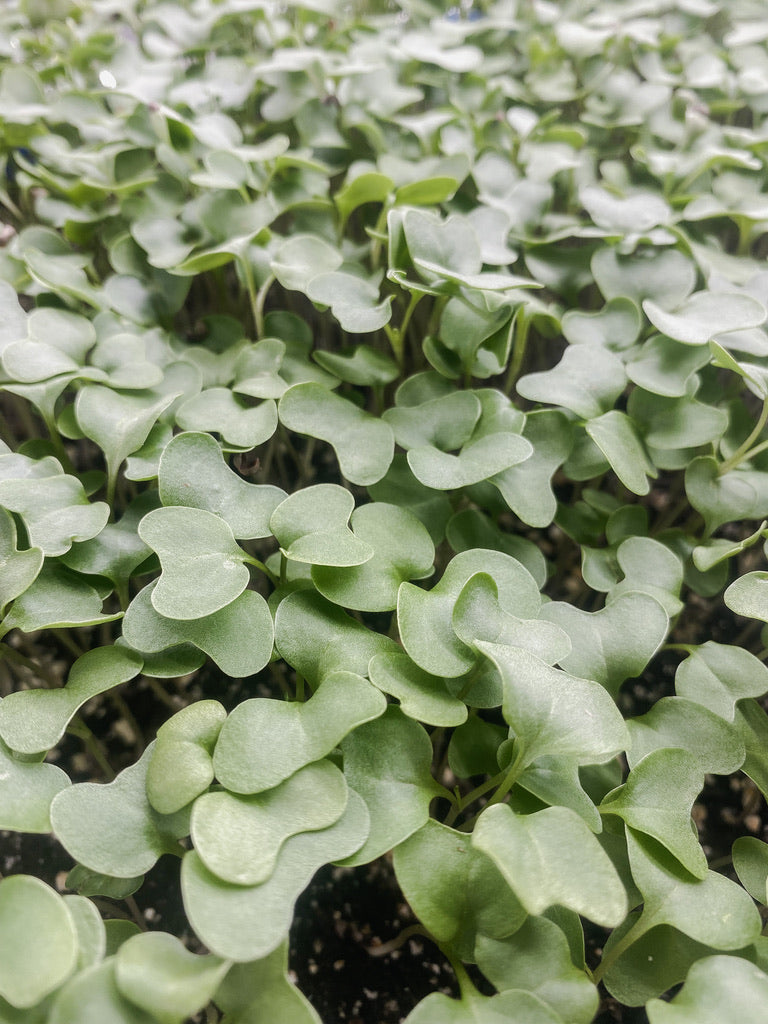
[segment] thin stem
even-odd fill
[[[385,956],[402,947],[408,939],[415,935],[419,935],[431,939],[431,935],[419,924],[414,924],[405,928],[393,939],[385,943],[379,945],[366,947],[366,951],[370,956],[377,957]]]
[[[764,400],[760,416],[752,431],[746,439],[727,460],[721,463],[718,469],[718,474],[723,475],[731,470],[746,458],[751,457],[758,451],[766,447],[766,443],[759,445],[757,449],[751,451],[753,445],[760,436],[768,420],[768,397]]]
[[[75,716],[69,724],[67,731],[81,740],[88,752],[100,767],[107,779],[111,781],[115,778],[116,774],[108,760],[100,742],[79,716]]]
[[[488,802],[487,806],[499,803],[503,800],[517,781],[524,769],[524,760],[525,752],[522,746],[516,753],[513,761],[509,768],[506,772],[502,783]]]
[[[258,290],[253,308],[254,314],[254,322],[257,339],[261,339],[264,335],[264,314],[263,312],[267,294],[275,280],[274,275],[270,274]]]
[[[505,383],[504,390],[506,394],[510,393],[520,373],[526,354],[531,320],[526,315],[521,305],[516,312],[515,333],[512,355]]]
[[[465,808],[501,783],[504,778],[504,773],[498,773],[473,789],[463,797],[458,797],[445,819],[444,824],[449,828]]]
[[[244,561],[245,561],[253,565],[266,575],[275,587],[279,584],[280,580],[263,562],[253,556],[249,555],[244,552]]]
[[[62,684],[46,669],[14,648],[6,644],[2,643],[0,646],[0,656],[12,663],[28,669],[45,683],[48,688],[60,688]]]

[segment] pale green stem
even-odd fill
[[[525,314],[522,305],[517,312],[517,321],[515,325],[515,334],[512,354],[506,379],[504,390],[506,394],[510,393],[521,371],[526,354],[529,334],[530,320]]]
[[[765,441],[752,451],[752,446],[760,436],[768,420],[768,399],[764,399],[760,416],[751,433],[746,439],[728,459],[721,463],[718,469],[718,475],[724,475],[748,457],[752,457],[757,451],[762,450],[766,447]]]

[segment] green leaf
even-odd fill
[[[394,450],[394,439],[389,425],[336,395],[319,383],[309,382],[295,385],[287,390],[279,402],[279,418],[288,429],[326,441],[334,448],[342,475],[355,485],[368,486],[380,480],[391,464]]]
[[[237,544],[228,524],[211,512],[199,509],[172,506],[157,509],[147,514],[138,526],[140,538],[160,557],[162,574],[151,596],[152,605],[159,614],[172,619],[193,620],[209,616],[231,604],[246,588],[251,577],[245,562],[248,556]],[[207,581],[205,589],[199,588],[200,579]]]
[[[348,801],[348,789],[343,774],[329,760],[319,760],[303,767],[273,789],[250,796],[237,795],[225,791],[206,793],[196,799],[191,818],[191,836],[195,849],[208,870],[224,881],[245,886],[258,885],[268,880],[274,872],[283,846],[293,835],[327,829],[340,819]]]
[[[532,453],[531,445],[521,436],[513,433],[496,433],[483,436],[466,444],[458,455],[450,454],[432,446],[426,446],[410,449],[407,454],[408,463],[415,477],[427,487],[442,490],[451,490],[469,486],[490,478],[527,459]]]
[[[119,949],[115,962],[115,979],[121,995],[163,1024],[181,1024],[202,1009],[209,1002],[229,968],[229,963],[214,955],[196,955],[188,951],[176,937],[162,932],[145,932],[128,939]]]
[[[703,291],[694,293],[682,305],[678,305],[673,312],[668,312],[649,298],[642,303],[643,309],[651,322],[662,334],[688,345],[703,345],[719,335],[732,331],[742,330],[761,325],[766,319],[766,308],[755,299],[747,295],[734,292]]]
[[[429,738],[421,725],[404,715],[398,707],[390,706],[384,714],[349,733],[341,743],[344,762],[344,773],[350,787],[363,798],[370,814],[370,830],[365,843],[343,862],[350,866],[369,863],[396,846],[422,826],[429,817],[429,803],[443,791],[430,774],[432,750]]]
[[[413,513],[391,504],[375,502],[355,509],[351,517],[351,527],[355,537],[373,550],[373,556],[362,564],[348,567],[332,566],[314,563],[312,570],[312,579],[319,592],[329,600],[344,607],[361,611],[388,611],[396,608],[399,585],[405,580],[426,578],[433,572],[434,546],[426,529]]]
[[[98,909],[93,902],[80,895],[68,895],[63,898],[72,919],[77,933],[78,951],[78,969],[82,969],[100,962],[104,959],[106,948],[106,930]]]
[[[572,650],[570,640],[565,632],[554,624],[536,619],[524,620],[504,611],[498,600],[498,589],[492,577],[485,573],[478,573],[470,578],[464,586],[455,603],[452,618],[452,626],[459,639],[469,647],[475,647],[478,640],[522,648],[535,655],[549,665],[555,665]]]
[[[596,989],[583,972],[572,963],[567,939],[558,925],[544,917],[529,917],[520,928],[503,941],[480,934],[475,949],[478,965],[484,974],[499,991],[514,989],[528,991],[548,1005],[566,1021],[576,1024],[591,1024],[597,1011],[599,997]]]
[[[215,995],[215,1003],[224,1013],[223,1024],[254,1024],[259,1020],[268,1020],[274,1024],[321,1024],[320,1018],[312,1006],[288,976],[288,942],[286,941],[272,953],[257,961],[232,965]]]
[[[334,271],[343,264],[343,258],[339,251],[315,234],[296,234],[280,244],[270,265],[272,272],[284,288],[306,292],[310,281],[319,274]]]
[[[396,380],[399,375],[399,369],[395,361],[388,356],[366,345],[360,345],[351,350],[339,352],[330,352],[316,349],[313,353],[313,357],[320,366],[341,380],[359,386],[381,386]]]
[[[201,700],[181,709],[158,729],[156,743],[148,765],[146,782],[147,796],[152,807],[161,814],[174,814],[207,790],[214,779],[212,753],[226,715],[224,707],[216,700]]]
[[[125,999],[118,987],[116,979],[116,964],[114,958],[110,958],[103,963],[90,967],[74,976],[57,994],[47,1024],[65,1024],[76,1019],[79,1024],[103,1024],[108,1021],[112,1024],[154,1024],[159,1019]]]
[[[704,772],[701,767],[701,758],[683,749],[663,747],[651,751],[633,765],[624,785],[608,794],[600,805],[602,813],[620,816],[632,829],[651,836],[664,846],[693,876],[702,879],[708,874],[707,861],[691,821],[691,809],[704,784]]]
[[[51,806],[51,820],[54,832],[73,858],[93,871],[121,878],[126,878],[145,874],[163,853],[179,854],[178,838],[188,834],[188,816],[182,812],[175,816],[160,815],[150,805],[146,792],[146,778],[155,743],[150,743],[138,762],[122,771],[113,782],[107,784],[81,783],[60,792]]]
[[[732,849],[733,866],[741,882],[752,897],[759,903],[765,906],[768,902],[767,882],[768,876],[768,845],[757,838],[752,836],[741,836],[734,841]]]
[[[598,681],[613,695],[617,694],[622,683],[627,679],[639,676],[664,640],[669,624],[667,614],[656,599],[644,593],[625,593],[597,612],[586,612],[565,602],[552,602],[543,606],[538,616],[561,627],[570,636],[572,647],[571,653],[561,660],[561,665],[570,673]]]
[[[762,571],[753,571],[745,574],[733,582],[726,590],[723,599],[727,607],[737,614],[747,617],[768,621],[768,587],[766,583],[768,579],[768,572]]]
[[[617,297],[609,300],[603,308],[593,314],[577,310],[569,310],[563,315],[561,323],[563,334],[571,345],[597,345],[615,352],[621,352],[631,347],[638,337],[641,327],[641,313],[636,303],[625,297]]]
[[[247,794],[269,790],[309,763],[321,759],[333,750],[349,731],[383,713],[387,704],[364,679],[349,672],[337,671],[326,676],[311,699],[303,705],[259,698],[244,701],[228,716],[219,737],[214,756],[215,775],[229,791]]]
[[[275,615],[275,644],[282,657],[313,686],[321,682],[330,673],[339,670],[365,676],[371,658],[378,653],[400,650],[388,636],[369,629],[314,591],[305,590],[290,594],[280,602]]]
[[[448,565],[441,580],[428,592],[404,582],[399,589],[397,617],[402,644],[413,661],[427,672],[451,678],[462,675],[478,661],[475,652],[459,639],[452,626],[454,606],[467,581],[478,572],[488,573],[498,588],[500,608],[504,611],[525,619],[537,616],[542,601],[535,581],[520,563],[502,552],[471,550],[456,555]]]
[[[32,547],[22,550],[16,549],[17,533],[15,523],[12,517],[5,509],[0,507],[0,614],[4,610],[7,604],[25,592],[34,581],[39,573],[44,561],[44,554],[41,548]]]
[[[176,412],[176,422],[183,430],[192,432],[207,431],[218,433],[226,444],[239,448],[249,450],[266,442],[273,436],[277,426],[277,408],[274,400],[265,400],[256,405],[246,398],[233,393],[229,388],[214,387],[207,389],[185,401]]]
[[[676,306],[692,292],[696,282],[697,271],[694,262],[680,250],[673,248],[647,248],[628,255],[621,253],[614,248],[603,247],[597,250],[591,259],[591,268],[595,281],[606,299],[628,297],[638,304],[648,298],[665,309]]]
[[[329,307],[344,331],[356,334],[368,334],[379,330],[390,322],[393,296],[389,295],[379,302],[379,287],[375,282],[342,270],[337,270],[320,274],[312,278],[306,286],[306,293],[313,302]]]
[[[31,754],[46,751],[53,747],[63,735],[70,721],[84,703],[101,693],[133,678],[141,671],[142,661],[139,655],[123,648],[112,646],[91,649],[75,661],[70,671],[66,685],[59,689],[32,689],[11,693],[0,703],[0,735],[9,747],[18,753]]]
[[[362,845],[368,832],[369,817],[364,802],[355,793],[350,792],[346,810],[334,825],[316,832],[302,832],[286,841],[274,872],[265,883],[254,886],[242,886],[224,882],[209,872],[195,851],[186,852],[182,863],[181,882],[185,911],[195,933],[213,953],[240,963],[266,957],[286,939],[292,920],[295,901],[315,873],[323,864],[349,856]]]
[[[430,819],[417,831],[395,848],[393,859],[397,879],[409,904],[419,919],[439,943],[451,946],[462,959],[474,959],[475,941],[484,936],[502,939],[518,930],[528,914],[505,883],[494,863],[472,845],[470,836]]]
[[[75,403],[75,416],[82,432],[101,447],[105,455],[109,481],[115,481],[121,462],[143,445],[156,421],[181,392],[159,394],[155,391],[134,391],[123,393],[98,385],[88,385],[81,389]]]
[[[63,770],[51,764],[17,760],[5,744],[0,739],[0,828],[13,831],[35,833],[51,833],[51,823],[49,814],[51,802],[56,795],[70,785],[70,779]]]
[[[40,880],[32,876],[20,874],[4,878],[0,883],[0,956],[3,966],[0,975],[0,993],[12,1006],[23,1009],[33,1006],[59,986],[75,968],[77,957],[77,935],[74,922],[62,897]]]
[[[353,495],[344,488],[334,484],[318,484],[298,491],[284,500],[274,511],[269,522],[270,530],[278,540],[287,559],[315,565],[332,566],[359,566],[373,558],[375,549],[360,537],[354,535],[347,525],[355,505]]]
[[[689,389],[695,381],[695,373],[710,362],[709,347],[678,344],[664,335],[655,335],[634,351],[625,366],[628,378],[640,387],[654,394],[668,397],[681,398],[689,394]]]
[[[402,1024],[563,1024],[563,1018],[533,994],[519,990],[503,992],[490,997],[482,995],[474,990],[464,991],[460,1000],[452,999],[440,993],[432,993],[420,1002]]]
[[[610,860],[586,825],[576,813],[564,807],[552,807],[527,815],[518,815],[509,806],[497,804],[486,808],[479,817],[472,836],[472,843],[492,859],[517,897],[529,913],[538,915],[554,904],[569,908],[605,927],[616,927],[626,915],[627,901],[624,888]]]
[[[60,565],[54,563],[50,565],[44,565],[39,575],[26,591],[16,599],[2,625],[3,632],[16,628],[28,633],[40,629],[92,625],[114,621],[121,617],[122,613],[101,615],[102,596],[79,576]]]
[[[586,423],[587,433],[604,455],[621,482],[632,492],[641,496],[649,493],[650,487],[647,477],[657,475],[654,467],[647,454],[634,422],[630,417],[615,408]]]
[[[160,498],[164,506],[177,505],[202,509],[219,515],[231,528],[236,539],[264,538],[271,535],[269,521],[274,510],[286,497],[285,491],[275,486],[249,484],[228,468],[216,440],[206,433],[186,432],[178,435],[167,445],[161,457],[158,476]]]
[[[156,494],[148,491],[134,500],[117,523],[108,523],[97,536],[87,541],[76,543],[60,559],[65,565],[79,573],[106,577],[118,589],[118,593],[127,597],[127,582],[138,568],[152,553],[137,534],[138,523],[145,513],[156,505]]]
[[[368,670],[371,681],[377,688],[397,699],[404,714],[418,721],[441,727],[454,727],[460,725],[467,720],[467,706],[447,690],[444,680],[421,669],[402,651],[377,654],[370,660]]]
[[[681,696],[660,698],[647,714],[631,719],[628,724],[632,743],[627,752],[627,758],[630,768],[634,769],[635,765],[651,751],[666,747],[682,748],[696,758],[701,772],[728,775],[738,770],[744,761],[745,751],[737,733],[730,724],[701,704]]]
[[[740,886],[721,874],[710,870],[703,879],[696,879],[683,870],[659,846],[628,829],[628,848],[632,875],[644,899],[643,911],[612,946],[607,947],[604,956],[606,967],[604,979],[607,989],[623,1002],[638,1005],[683,979],[691,963],[703,955],[701,945],[692,948],[679,937],[661,946],[658,926],[667,925],[696,943],[720,950],[739,950],[754,942],[760,932],[760,916],[751,898]],[[659,988],[651,988],[634,966],[636,958],[645,963],[651,937],[642,942],[652,929],[657,929],[651,947],[662,959],[665,946],[673,952],[676,941],[680,951],[670,957],[669,968]]]
[[[727,956],[712,956],[703,958],[692,965],[682,990],[669,1002],[653,999],[646,1006],[650,1024],[718,1024],[727,1019],[737,1019],[744,1024],[760,1024],[764,1006],[768,997],[768,978],[758,967],[739,957]]]
[[[168,651],[171,656],[177,646],[191,644],[210,656],[224,673],[234,678],[251,676],[262,669],[270,660],[273,648],[273,628],[272,619],[265,601],[257,592],[246,590],[219,611],[191,620],[165,617],[156,611],[151,599],[157,585],[154,581],[136,595],[126,612],[123,622],[123,637],[132,648],[148,655]]]
[[[477,646],[496,666],[501,675],[504,691],[502,713],[515,734],[515,759],[520,767],[527,766],[541,756],[570,757],[580,764],[601,763],[609,760],[628,745],[629,735],[620,713],[603,687],[589,679],[581,679],[551,667],[523,648],[478,641]]]
[[[21,516],[27,530],[30,546],[40,548],[48,556],[60,555],[69,550],[73,542],[86,540],[97,535],[107,522],[110,507],[103,502],[89,503],[82,483],[75,477],[64,473],[56,459],[47,459],[32,463],[21,455],[0,455],[0,503],[4,508]],[[22,458],[27,465],[23,467],[18,464]],[[26,478],[15,474],[26,471]]]
[[[601,346],[591,345],[572,345],[566,349],[560,362],[550,370],[527,374],[518,380],[516,387],[519,394],[532,401],[561,406],[574,412],[585,419],[594,419],[611,410],[618,396],[625,388],[627,379],[623,364],[620,358]]]
[[[482,548],[501,551],[511,556],[524,565],[534,578],[538,586],[543,587],[547,577],[546,560],[538,546],[515,534],[506,533],[496,526],[490,518],[478,509],[463,509],[452,516],[447,525],[446,534],[449,543],[456,553],[475,548]]]

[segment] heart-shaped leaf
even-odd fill
[[[115,979],[120,993],[133,1004],[144,1010],[163,1024],[181,1024],[200,1010],[209,1002],[229,968],[229,963],[214,955],[197,955],[187,950],[176,937],[163,932],[146,932],[129,938],[119,949],[115,963]]]
[[[712,956],[703,958],[692,965],[682,990],[669,1002],[653,999],[646,1006],[650,1024],[718,1024],[729,1017],[740,1020],[743,1024],[760,1024],[762,1009],[768,999],[768,978],[764,972],[747,960],[731,956]]]
[[[647,476],[657,476],[656,469],[647,454],[635,424],[629,416],[618,410],[612,409],[602,415],[590,420],[586,425],[587,433],[603,454],[621,482],[632,492],[641,496],[649,493],[650,487]]]
[[[51,826],[49,813],[52,799],[71,784],[69,778],[63,770],[51,764],[17,760],[5,744],[0,739],[0,827],[12,831],[50,834]]]
[[[333,314],[345,331],[356,334],[365,334],[380,330],[391,320],[392,296],[386,296],[380,303],[378,283],[341,269],[320,274],[312,278],[306,286],[306,293],[312,301],[330,307]]]
[[[265,698],[254,698],[241,702],[231,713],[222,727],[214,754],[215,777],[232,793],[249,794],[271,790],[303,767],[328,755],[349,732],[384,713],[387,703],[378,691],[360,676],[348,671],[335,671],[326,675],[307,703],[291,703]]]
[[[167,651],[172,654],[177,645],[191,644],[210,656],[224,673],[234,678],[248,677],[261,670],[271,659],[273,647],[273,625],[271,615],[264,599],[254,591],[246,590],[221,610],[195,619],[168,618],[158,613],[151,600],[156,586],[154,581],[137,594],[127,610],[123,623],[123,637],[131,647],[143,654],[155,654]]]
[[[7,604],[23,593],[34,581],[43,565],[44,555],[43,550],[35,546],[19,551],[16,546],[17,538],[16,526],[12,517],[4,508],[0,508],[0,613],[4,610]]]
[[[552,807],[527,815],[519,815],[506,805],[494,805],[485,809],[479,817],[472,836],[472,843],[492,859],[517,897],[529,913],[538,915],[554,904],[569,908],[606,927],[615,927],[626,916],[627,902],[624,888],[609,858],[581,818],[568,808]]]
[[[98,624],[114,621],[122,616],[122,612],[108,615],[101,615],[102,598],[97,590],[84,581],[82,577],[55,563],[44,565],[38,576],[25,592],[16,599],[0,628],[4,633],[11,629],[16,628],[28,633],[39,629]]]
[[[625,679],[640,675],[665,638],[669,624],[667,614],[657,600],[647,594],[632,592],[623,594],[600,611],[589,613],[564,602],[552,602],[543,606],[538,616],[561,627],[570,637],[572,648],[571,653],[561,660],[562,667],[573,674],[598,681],[615,695]]]
[[[347,524],[354,508],[354,498],[350,492],[336,484],[319,484],[301,490],[287,498],[274,511],[269,522],[270,530],[278,540],[286,558],[315,565],[332,566],[358,566],[370,560],[374,554],[374,548],[351,532]]]
[[[663,747],[653,750],[634,764],[624,785],[608,794],[600,804],[602,813],[618,815],[633,829],[651,836],[665,847],[694,877],[705,878],[708,870],[706,858],[691,825],[691,809],[694,801],[703,788],[704,776],[699,757],[683,749]]]
[[[429,816],[429,803],[443,791],[430,774],[431,744],[423,727],[404,715],[398,707],[390,706],[386,713],[349,733],[341,743],[344,762],[344,773],[351,788],[363,798],[370,814],[370,827],[366,842],[343,862],[350,866],[368,863],[396,846],[422,826]]]
[[[563,1024],[563,1018],[536,996],[526,991],[515,990],[503,992],[490,997],[482,995],[475,990],[467,988],[460,1000],[452,999],[440,993],[432,993],[420,1002],[405,1020],[403,1024]]]
[[[183,708],[158,729],[156,742],[147,770],[147,796],[152,807],[161,814],[174,814],[208,789],[214,778],[212,753],[226,715],[224,707],[216,700],[202,700]]]
[[[477,646],[496,666],[501,675],[504,691],[502,710],[515,735],[515,759],[522,768],[542,756],[570,757],[582,764],[603,763],[627,747],[629,738],[625,724],[613,701],[600,684],[551,667],[523,648],[478,641]]]
[[[622,351],[632,346],[640,333],[641,325],[641,315],[638,306],[625,296],[610,299],[603,308],[595,313],[588,313],[578,310],[570,310],[564,314],[561,322],[563,334],[571,345],[598,345],[616,352]]]
[[[372,416],[353,404],[340,398],[319,383],[309,382],[295,385],[287,390],[279,402],[279,418],[288,429],[326,441],[334,448],[342,475],[352,483],[367,486],[381,479],[388,469],[393,457],[394,441],[391,429],[387,423]]]
[[[151,596],[152,605],[159,614],[172,619],[191,620],[211,615],[230,604],[246,589],[251,575],[245,563],[248,556],[237,544],[228,523],[207,510],[177,506],[158,508],[147,514],[138,526],[139,534],[143,541],[158,554],[163,572]],[[200,579],[207,580],[204,591],[197,584]]]
[[[301,590],[287,596],[279,605],[275,614],[275,644],[282,657],[312,685],[319,683],[330,673],[339,670],[365,676],[371,658],[378,653],[400,650],[389,637],[371,630],[312,590]]]
[[[219,956],[238,962],[260,959],[272,952],[286,939],[291,923],[295,901],[315,873],[323,864],[349,856],[363,844],[368,831],[369,817],[363,800],[350,791],[346,810],[334,825],[316,832],[303,832],[286,840],[275,870],[262,885],[244,886],[224,882],[208,871],[197,853],[191,850],[184,856],[181,873],[182,894],[187,915],[195,932],[211,951]]]
[[[116,1024],[153,1024],[158,1018],[129,1001],[121,993],[116,982],[116,965],[113,957],[99,964],[94,965],[74,975],[56,995],[48,1019],[51,1024],[63,1024],[76,1018],[81,1024],[96,1024],[108,1020]]]
[[[740,836],[733,844],[732,850],[733,864],[739,879],[750,894],[759,903],[765,906],[768,901],[767,881],[768,877],[768,845],[754,836]]]
[[[558,1013],[564,1021],[571,1021],[575,1024],[591,1024],[597,1010],[599,999],[596,988],[572,962],[567,939],[557,924],[545,917],[529,917],[518,930],[503,941],[480,934],[475,949],[478,965],[484,974],[498,990],[520,989],[531,992]]]
[[[694,262],[681,251],[674,248],[646,248],[630,255],[622,254],[614,248],[604,247],[597,250],[591,261],[591,269],[598,287],[607,300],[627,296],[639,304],[647,297],[665,309],[674,308],[693,291],[696,281],[696,268]]]
[[[426,672],[414,663],[404,651],[377,654],[370,660],[368,671],[371,681],[377,688],[399,700],[402,711],[409,717],[428,724],[445,727],[460,726],[467,718],[467,708],[463,702],[449,693],[443,680]]]
[[[631,719],[628,724],[632,743],[627,752],[627,759],[631,769],[647,754],[659,748],[681,748],[697,758],[701,772],[728,775],[738,770],[744,762],[744,748],[735,728],[700,703],[679,696],[661,698],[647,714]]]
[[[527,399],[561,406],[574,412],[585,419],[593,419],[602,415],[612,408],[617,397],[625,388],[627,379],[623,364],[620,358],[601,346],[585,345],[572,345],[566,349],[560,362],[550,370],[527,374],[519,379],[516,386],[518,393]]]
[[[736,469],[721,474],[717,460],[711,456],[699,456],[689,463],[685,472],[685,490],[691,505],[703,515],[707,536],[724,523],[739,519],[761,518],[763,508],[768,514],[768,499],[756,489],[754,474],[744,470]]]
[[[514,559],[500,552],[473,550],[457,554],[450,562],[441,580],[428,592],[406,582],[401,585],[398,597],[398,624],[402,643],[412,660],[425,671],[451,678],[462,675],[474,665],[477,659],[476,653],[459,639],[452,626],[454,606],[464,586],[471,577],[480,572],[490,575],[498,588],[500,608],[504,611],[522,618],[533,618],[538,614],[541,600],[537,585],[526,569]]]
[[[407,452],[408,463],[415,477],[426,486],[438,490],[452,490],[478,483],[494,476],[527,459],[532,451],[530,444],[520,435],[512,433],[496,433],[483,436],[466,444],[456,456],[431,446],[413,448]]]
[[[288,942],[284,941],[274,952],[259,960],[240,964],[233,964],[215,995],[215,1003],[225,1014],[224,1020],[233,1023],[243,1019],[247,1012],[257,1020],[261,1017],[273,1021],[277,1024],[321,1024],[320,1018],[312,1006],[288,976]]]
[[[178,839],[188,834],[188,814],[183,811],[176,815],[160,815],[150,805],[146,792],[147,771],[154,746],[151,742],[138,762],[122,771],[110,784],[82,783],[58,793],[51,807],[51,820],[56,836],[77,861],[97,872],[122,878],[145,874],[163,853],[180,854]]]
[[[430,819],[416,832],[395,848],[393,859],[397,879],[410,905],[423,924],[440,943],[451,946],[462,959],[474,957],[475,941],[486,935],[501,939],[515,932],[525,920],[527,913],[505,883],[492,861],[472,845],[471,837]]]
[[[3,966],[0,972],[0,994],[14,1007],[21,1009],[32,1007],[60,985],[74,969],[77,961],[77,936],[74,922],[62,897],[38,878],[22,874],[7,877],[0,881],[0,950]]]
[[[230,389],[222,387],[209,388],[186,400],[176,412],[176,421],[183,430],[192,432],[207,431],[218,433],[227,445],[242,449],[249,450],[266,442],[271,438],[277,427],[277,406],[273,400],[266,400],[255,405],[246,397],[235,394]]]
[[[262,884],[273,874],[282,848],[289,838],[298,834],[326,829],[339,820],[347,804],[348,790],[343,774],[329,760],[319,760],[304,767],[273,789],[251,796],[236,795],[225,791],[204,794],[195,801],[191,819],[191,836],[196,850],[207,869],[224,881],[245,886]]]
[[[140,656],[124,648],[112,646],[92,649],[77,659],[70,671],[66,686],[59,689],[32,689],[11,693],[0,703],[0,735],[10,748],[20,753],[29,754],[47,751],[59,741],[71,719],[83,704],[93,697],[133,678],[141,671],[142,663]]]
[[[229,469],[214,438],[205,433],[186,432],[178,435],[166,446],[160,461],[158,477],[160,497],[164,506],[177,505],[202,509],[219,515],[231,528],[236,539],[264,538],[271,535],[269,520],[276,507],[286,498],[285,492],[275,486],[249,484]]]
[[[682,305],[678,305],[673,312],[668,312],[650,299],[643,301],[643,309],[651,322],[660,332],[675,340],[691,345],[703,345],[717,336],[729,332],[758,326],[764,322],[767,314],[764,306],[755,299],[745,294],[703,291],[694,293]]]
[[[355,537],[373,549],[373,556],[362,564],[349,567],[333,567],[317,563],[313,565],[312,578],[317,589],[328,599],[339,605],[361,611],[388,611],[396,608],[399,585],[405,580],[420,579],[430,575],[433,569],[434,547],[426,529],[413,513],[390,504],[375,502],[352,511],[351,526]]]

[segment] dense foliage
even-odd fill
[[[768,396],[768,47],[764,0],[489,0],[448,10],[427,0],[348,4],[329,0],[7,0],[0,9],[0,427],[0,829],[54,834],[75,862],[64,896],[28,873],[0,881],[0,1020],[12,1024],[178,1024],[200,1012],[225,1024],[309,1024],[320,1017],[285,974],[294,902],[322,864],[363,865],[391,853],[397,880],[424,933],[455,969],[461,998],[432,993],[408,1014],[408,1024],[590,1024],[608,997],[615,1008],[645,1006],[650,1024],[761,1024],[768,1004],[768,940],[764,935],[768,842],[747,833],[723,850],[701,841],[691,811],[714,776],[745,777],[760,801],[768,792],[767,642]],[[144,876],[165,853],[178,858],[190,939],[102,917],[91,896],[137,904]],[[124,762],[87,724],[89,708],[107,703],[129,716],[125,695],[147,681],[167,704],[167,721]],[[243,681],[239,703],[189,699],[199,672]],[[65,736],[79,738],[89,765],[85,780],[62,753]],[[660,659],[676,668],[665,691]]]

